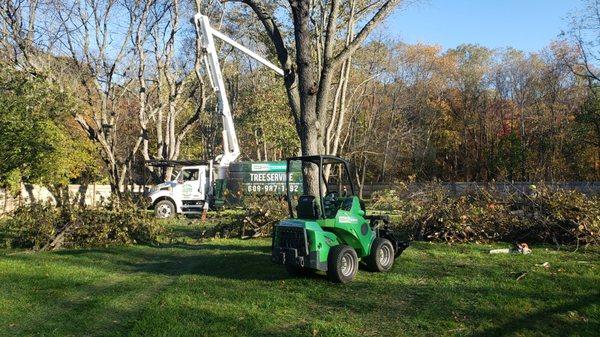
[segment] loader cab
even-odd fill
[[[316,180],[305,179],[301,196],[289,186],[289,178],[286,184],[288,207],[291,218],[310,220],[320,220],[335,219],[340,210],[351,212],[360,217],[365,215],[364,205],[355,195],[351,177],[349,164],[346,160],[333,156],[305,156],[288,158],[287,165],[288,177],[293,170],[301,169],[304,177],[313,176]]]

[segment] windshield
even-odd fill
[[[288,192],[289,210],[292,218],[309,219],[330,218],[334,218],[339,208],[348,210],[352,203],[353,189],[349,172],[344,162],[328,160],[321,168],[314,160],[310,161],[290,160],[289,162],[290,168],[294,167],[301,168],[304,174],[304,181],[303,192],[295,194],[289,185]],[[314,177],[312,182],[313,186],[306,180],[308,174]]]
[[[195,168],[196,169],[186,169],[182,170],[182,174],[177,178],[183,181],[194,181],[198,180],[199,176],[199,169]]]
[[[343,163],[334,163],[330,164],[325,164],[323,167],[323,178],[326,182],[325,186],[326,190],[325,195],[333,194],[337,197],[347,197],[353,194],[351,183],[351,178],[348,171]]]

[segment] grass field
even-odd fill
[[[140,246],[38,253],[0,250],[0,335],[9,336],[413,336],[456,335],[489,336],[512,335],[597,336],[600,331],[600,251],[558,252],[550,248],[533,247],[533,255],[488,255],[489,246],[415,243],[398,259],[392,272],[383,274],[360,271],[354,283],[346,285],[331,284],[319,275],[308,278],[289,278],[283,269],[270,263],[269,240],[216,240],[200,243],[192,239],[198,228],[179,224],[171,228],[176,240],[158,247]],[[549,269],[539,265],[549,262]]]

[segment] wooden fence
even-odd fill
[[[20,205],[26,204],[32,202],[47,202],[54,203],[55,199],[51,192],[46,188],[38,185],[22,184],[20,193],[18,193],[16,197],[9,194],[4,189],[0,189],[0,214],[11,211]],[[112,194],[110,185],[91,184],[87,185],[78,185],[74,184],[69,186],[69,194],[71,201],[81,205],[94,206],[100,205],[108,200]],[[147,190],[144,186],[136,185],[131,189],[134,193],[139,194]]]

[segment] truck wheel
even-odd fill
[[[155,205],[154,209],[156,218],[170,218],[174,216],[176,212],[175,207],[175,206],[171,201],[167,200],[162,200],[158,202]]]
[[[327,275],[333,282],[346,283],[353,280],[358,270],[358,258],[356,252],[352,247],[345,245],[338,245],[331,248],[328,258],[328,268]]]
[[[393,246],[391,242],[387,239],[377,237],[373,242],[371,248],[370,254],[366,258],[366,264],[368,269],[372,271],[379,272],[384,272],[388,271],[392,268],[394,261],[395,255]]]

